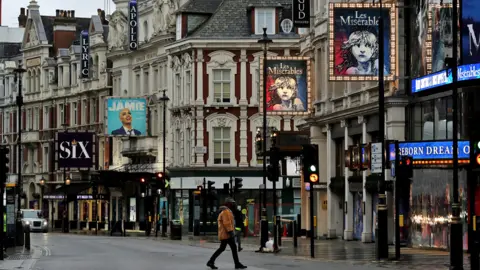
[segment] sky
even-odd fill
[[[90,17],[97,14],[97,8],[108,10],[107,3],[109,6],[110,14],[115,10],[115,6],[112,0],[36,0],[40,8],[41,15],[55,15],[55,9],[68,10],[75,10],[75,17]],[[2,3],[2,20],[1,25],[6,25],[12,27],[18,27],[18,17],[21,7],[27,7],[30,1],[31,0],[0,0]]]

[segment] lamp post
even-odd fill
[[[41,190],[40,203],[40,209],[43,213],[43,203],[44,189],[46,181],[43,176],[42,177],[39,182]]]
[[[160,99],[163,103],[163,129],[162,133],[163,139],[163,161],[162,159],[163,165],[163,175],[165,180],[167,180],[166,177],[166,121],[167,103],[169,100],[168,96],[166,94],[166,90],[162,90],[163,94],[161,98]],[[166,227],[168,220],[168,219],[166,215],[166,207],[164,202],[162,205],[162,237],[166,236]],[[167,195],[168,197],[167,189],[165,189],[165,193],[164,196],[168,199]]]
[[[14,70],[15,76],[15,82],[18,82],[18,94],[16,99],[16,103],[18,110],[17,114],[18,124],[17,128],[18,132],[17,147],[18,154],[17,155],[17,160],[18,164],[17,169],[18,175],[16,192],[17,198],[17,209],[16,232],[16,245],[23,245],[23,228],[21,218],[21,204],[22,184],[23,186],[22,179],[22,124],[22,107],[24,103],[23,100],[22,87],[22,74],[27,71],[20,66]]]
[[[263,250],[268,239],[268,233],[267,210],[266,206],[267,194],[266,180],[267,170],[266,160],[267,154],[266,146],[267,138],[267,103],[266,99],[267,93],[267,84],[266,86],[267,78],[267,56],[268,44],[273,42],[267,35],[267,28],[263,26],[263,34],[262,38],[258,40],[258,43],[263,44],[263,141],[262,145],[263,165],[263,192],[261,217],[261,224],[260,229],[261,233],[260,242],[260,250]],[[262,192],[260,189],[260,193]]]
[[[69,232],[69,228],[68,207],[68,202],[67,195],[68,197],[67,187],[71,184],[71,180],[69,176],[66,176],[66,172],[64,169],[64,208],[65,206],[64,211],[63,216],[64,214],[63,220],[64,228],[64,232],[67,233]]]

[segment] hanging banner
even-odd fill
[[[293,25],[294,27],[303,28],[309,28],[310,26],[310,0],[293,0],[292,6],[293,20]]]
[[[95,133],[89,132],[59,132],[56,134],[57,150],[57,163],[59,169],[70,168],[83,168],[87,169],[92,168],[95,164]]]
[[[138,46],[138,14],[137,1],[135,0],[131,0],[129,3],[129,46],[130,50],[134,51],[137,50]]]
[[[462,65],[472,64],[476,64],[480,63],[480,1],[476,0],[462,0],[461,3],[461,43],[462,49],[461,53],[462,57]]]
[[[89,50],[89,38],[88,31],[82,31],[81,34],[81,50],[82,48],[81,57],[81,77],[84,78],[88,78],[89,76],[89,57],[90,59]]]
[[[332,81],[374,81],[378,80],[379,46],[379,38],[384,39],[384,70],[385,80],[393,80],[396,73],[396,15],[395,10],[391,4],[384,4],[381,12],[378,5],[366,3],[330,3],[329,18],[329,25],[330,29],[329,40],[330,55],[329,56],[329,79]],[[379,37],[379,30],[378,26],[380,15],[383,17],[384,27],[384,32],[382,37]]]

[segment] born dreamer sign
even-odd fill
[[[58,132],[56,137],[57,137],[56,143],[57,163],[59,169],[70,168],[86,168],[84,169],[92,168],[95,164],[95,147],[96,143],[95,138],[95,134],[91,132]]]

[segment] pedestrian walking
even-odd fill
[[[235,269],[246,269],[247,267],[240,263],[238,256],[236,243],[235,242],[235,221],[234,216],[232,210],[235,210],[235,201],[231,198],[227,198],[224,205],[219,208],[220,213],[219,213],[217,221],[218,227],[218,237],[220,241],[220,246],[215,252],[207,263],[207,266],[214,270],[219,268],[215,266],[215,261],[220,254],[224,251],[228,244],[232,252],[232,256],[235,264]]]
[[[240,252],[243,250],[241,246],[241,238],[243,237],[244,233],[245,226],[244,225],[244,216],[241,211],[241,206],[238,206],[238,208],[234,210],[235,227],[236,235],[236,240],[238,247],[238,252]]]

